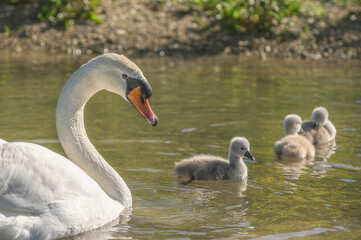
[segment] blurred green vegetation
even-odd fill
[[[326,12],[324,7],[326,4],[341,5],[345,5],[349,3],[361,3],[361,0],[311,0],[307,1],[301,0],[249,0],[245,1],[237,0],[183,0],[189,4],[194,4],[200,6],[203,10],[208,11],[218,19],[223,20],[228,28],[232,31],[236,32],[257,31],[268,31],[281,24],[283,19],[294,16],[310,16],[318,18],[323,16]]]
[[[96,11],[99,6],[99,0],[8,0],[8,4],[21,4],[30,3],[37,7],[38,11],[36,17],[38,19],[42,21],[48,21],[58,25],[61,25],[67,28],[72,24],[74,20],[79,19],[89,20],[98,23],[102,23],[103,19],[99,17]]]
[[[285,17],[291,15],[301,15],[301,0],[256,0],[246,1],[224,0],[188,0],[191,2],[200,6],[205,9],[212,11],[216,17],[225,21],[227,26],[232,30],[237,31],[245,31],[250,29],[267,30],[276,25]]]
[[[257,31],[269,31],[274,27],[280,25],[285,18],[295,16],[304,16],[321,17],[326,13],[325,6],[330,4],[335,5],[345,5],[351,3],[361,4],[361,0],[308,0],[306,1],[300,0],[210,0],[156,0],[151,3],[160,8],[166,4],[185,4],[197,6],[205,13],[210,14],[223,21],[224,21],[229,30],[236,32]],[[68,27],[72,24],[74,20],[80,19],[89,20],[98,23],[102,23],[103,19],[97,14],[101,0],[6,0],[10,4],[16,4],[31,3],[37,6],[38,12],[36,16],[40,21],[47,21]]]

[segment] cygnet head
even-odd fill
[[[301,117],[295,114],[290,114],[286,116],[284,120],[284,130],[285,136],[290,135],[297,135],[301,130],[302,121]]]
[[[323,107],[318,107],[314,109],[312,113],[312,123],[313,123],[315,127],[322,126],[324,126],[326,123],[328,119],[328,114],[329,116],[327,109]]]
[[[250,144],[248,140],[246,138],[242,137],[235,137],[231,140],[230,144],[229,153],[230,156],[245,157],[249,158],[251,160],[255,161],[255,159],[250,152]]]

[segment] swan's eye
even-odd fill
[[[126,74],[122,74],[122,78],[126,80],[127,78],[128,80],[128,75]]]
[[[242,147],[239,149],[244,150],[244,148]]]

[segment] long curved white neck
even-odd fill
[[[84,125],[84,108],[88,100],[97,92],[104,89],[99,82],[100,75],[104,75],[104,70],[100,69],[94,70],[94,66],[90,67],[89,64],[84,65],[76,72],[72,76],[65,85],[60,95],[56,111],[56,126],[59,138],[63,148],[67,156],[71,160],[88,174],[92,179],[96,181],[103,190],[113,199],[120,202],[126,207],[131,206],[132,203],[131,194],[126,184],[116,171],[109,165],[97,151],[90,141],[86,133]]]

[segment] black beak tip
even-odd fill
[[[246,157],[253,161],[255,161],[255,159],[249,151],[248,150],[245,154]]]
[[[154,123],[152,123],[152,126],[155,127],[158,123],[159,122],[157,118],[155,116],[154,119]]]

